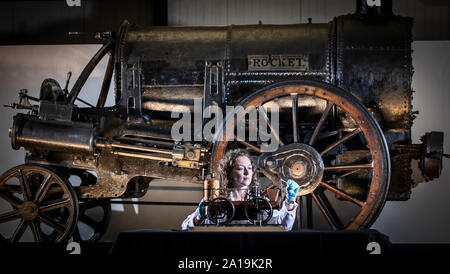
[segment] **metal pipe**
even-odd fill
[[[132,145],[121,144],[117,143],[114,143],[106,146],[110,146],[113,148],[129,149],[132,150],[147,152],[164,154],[171,155],[173,155],[174,154],[172,150],[155,148],[145,147],[136,146]]]

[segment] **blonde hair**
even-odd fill
[[[223,158],[219,161],[218,173],[221,183],[221,188],[225,189],[228,188],[234,188],[234,187],[230,178],[231,177],[231,173],[235,165],[237,158],[243,156],[247,157],[250,161],[252,166],[252,174],[251,185],[253,185],[255,177],[256,172],[256,168],[254,163],[250,155],[246,150],[242,149],[234,149],[226,152]]]

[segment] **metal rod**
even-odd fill
[[[172,155],[174,153],[170,150],[166,149],[161,149],[155,148],[145,147],[130,145],[114,143],[112,143],[111,146],[113,148],[118,148],[134,150],[139,151],[148,152],[152,152],[156,153]]]
[[[80,98],[77,98],[75,99],[89,106],[90,107],[94,108],[95,106]]]
[[[151,160],[155,160],[171,162],[174,160],[172,158],[168,158],[157,156],[149,155],[138,153],[133,153],[117,151],[114,151],[113,154],[121,156],[131,157],[136,158],[147,159]]]

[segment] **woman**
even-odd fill
[[[232,189],[228,196],[229,199],[233,201],[246,200],[253,183],[255,172],[254,174],[255,167],[247,151],[240,149],[235,149],[227,152],[219,165],[219,173],[221,177],[221,189]],[[299,186],[295,181],[288,180],[286,190],[286,200],[283,202],[280,210],[273,210],[272,218],[267,222],[270,224],[282,224],[287,230],[291,230],[296,216],[296,210],[297,205],[295,201]],[[209,220],[207,220],[204,205],[200,202],[199,207],[183,221],[182,226],[183,231],[198,225],[207,224],[214,224]],[[231,224],[250,224],[248,220],[242,221],[232,221]]]

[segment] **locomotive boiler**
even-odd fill
[[[423,144],[411,144],[411,127],[413,122],[411,81],[413,72],[411,57],[411,37],[412,19],[392,14],[392,1],[382,1],[382,6],[369,7],[365,1],[357,1],[356,13],[335,17],[330,23],[283,25],[235,25],[219,27],[140,27],[125,21],[117,33],[102,33],[103,45],[86,66],[70,90],[67,83],[63,89],[55,80],[47,79],[42,83],[39,97],[32,97],[24,90],[19,91],[20,101],[10,106],[30,111],[15,115],[10,133],[12,147],[26,149],[25,164],[7,170],[0,178],[0,197],[10,205],[10,209],[0,215],[0,224],[20,220],[9,234],[2,232],[1,239],[19,241],[29,226],[36,241],[65,241],[77,234],[76,227],[86,209],[95,205],[110,211],[108,199],[141,197],[145,194],[152,179],[156,178],[203,183],[213,174],[217,174],[218,164],[227,150],[241,147],[249,151],[257,165],[257,175],[263,189],[283,192],[287,179],[295,180],[301,186],[298,199],[304,220],[300,227],[315,228],[314,212],[318,212],[327,226],[333,229],[360,229],[370,227],[382,209],[386,200],[408,200],[414,183],[412,173],[416,168],[425,181],[439,177],[442,166],[443,133],[429,132],[422,139]],[[82,107],[76,105],[80,91],[90,74],[103,57],[110,55],[96,106]],[[214,134],[208,137],[203,132],[212,115],[206,111],[210,105],[224,115],[214,123]],[[114,82],[115,106],[104,107],[110,83]],[[255,109],[256,119],[250,119],[251,113],[245,113],[239,119],[239,111],[226,112],[227,107],[244,110]],[[258,130],[265,126],[270,142],[259,133],[249,139],[252,127]],[[81,186],[74,186],[68,181],[72,175],[80,178]],[[243,135],[233,126],[243,120]],[[275,149],[263,149],[268,142],[275,143]],[[95,240],[105,231],[104,226],[96,232]],[[174,138],[174,131],[183,133],[183,138]],[[190,123],[178,128],[181,118]]]

